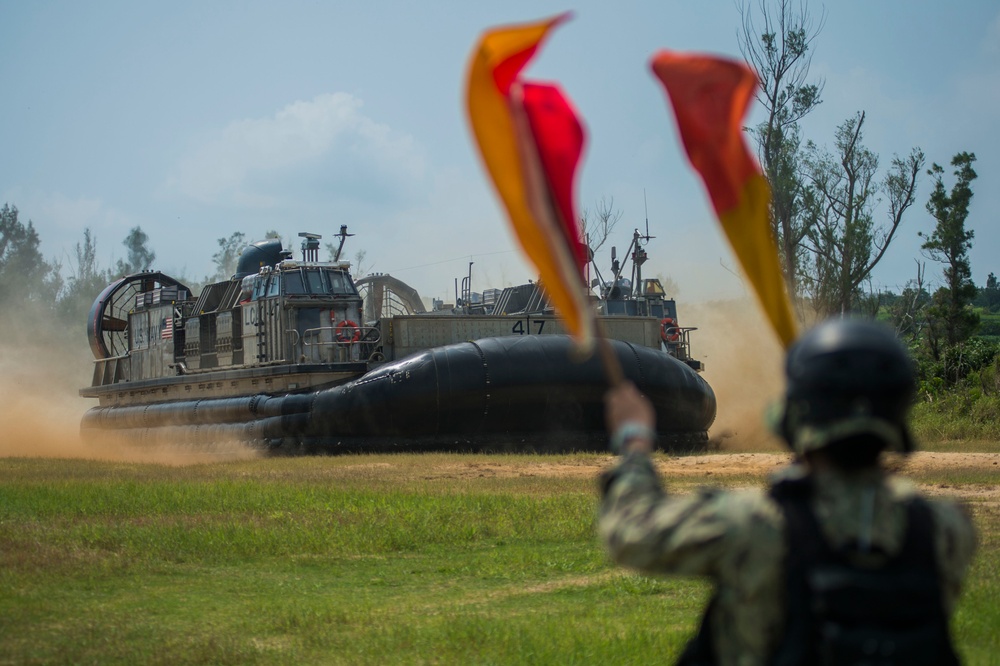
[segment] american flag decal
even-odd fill
[[[173,317],[166,317],[161,322],[161,339],[171,339],[173,335]]]

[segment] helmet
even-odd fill
[[[822,323],[801,336],[789,350],[786,360],[787,387],[784,401],[775,419],[775,428],[793,450],[801,454],[837,443],[862,437],[866,442],[875,442],[879,449],[912,452],[913,444],[906,425],[906,416],[915,392],[914,366],[906,350],[889,328],[873,322],[857,319],[834,319]]]

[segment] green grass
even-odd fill
[[[923,448],[928,450],[987,451],[1000,439],[1000,395],[983,394],[981,389],[969,390],[956,390],[937,397],[933,402],[921,401],[914,406],[911,422],[914,433]]]
[[[544,664],[643,663],[671,660],[692,632],[709,590],[703,581],[682,578],[654,579],[625,572],[608,563],[595,538],[596,483],[590,474],[556,477],[532,471],[532,465],[597,463],[602,456],[490,456],[402,455],[257,460],[176,467],[76,460],[0,459],[0,663],[205,664]],[[971,506],[983,539],[970,584],[955,621],[956,636],[970,664],[999,663],[1000,515],[994,501]],[[998,468],[932,474],[918,480],[929,484],[995,486],[1000,478]],[[744,475],[717,478],[728,486],[756,481]],[[685,489],[695,482],[686,479],[671,486]],[[516,464],[519,474],[497,473]]]

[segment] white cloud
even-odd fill
[[[362,100],[345,93],[322,94],[311,101],[296,101],[269,117],[235,121],[214,138],[181,160],[165,184],[165,192],[205,203],[242,206],[275,206],[305,195],[304,186],[316,196],[333,193],[377,200],[409,195],[414,183],[424,176],[424,159],[412,139],[370,119],[361,112]]]

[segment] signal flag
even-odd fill
[[[651,62],[652,71],[664,86],[674,110],[680,135],[691,163],[701,176],[724,232],[753,287],[772,326],[786,349],[796,337],[796,326],[781,270],[770,222],[770,190],[766,179],[747,147],[743,136],[742,123],[757,85],[756,75],[743,62],[709,55],[684,54],[663,50],[654,55]]]
[[[569,17],[569,13],[539,22],[486,30],[473,50],[468,70],[466,97],[470,125],[484,163],[499,196],[506,207],[515,236],[540,275],[541,285],[580,347],[589,349],[593,347],[596,322],[582,274],[588,258],[574,201],[575,178],[585,142],[585,131],[572,105],[556,84],[524,81],[519,74],[535,54],[549,30]]]

